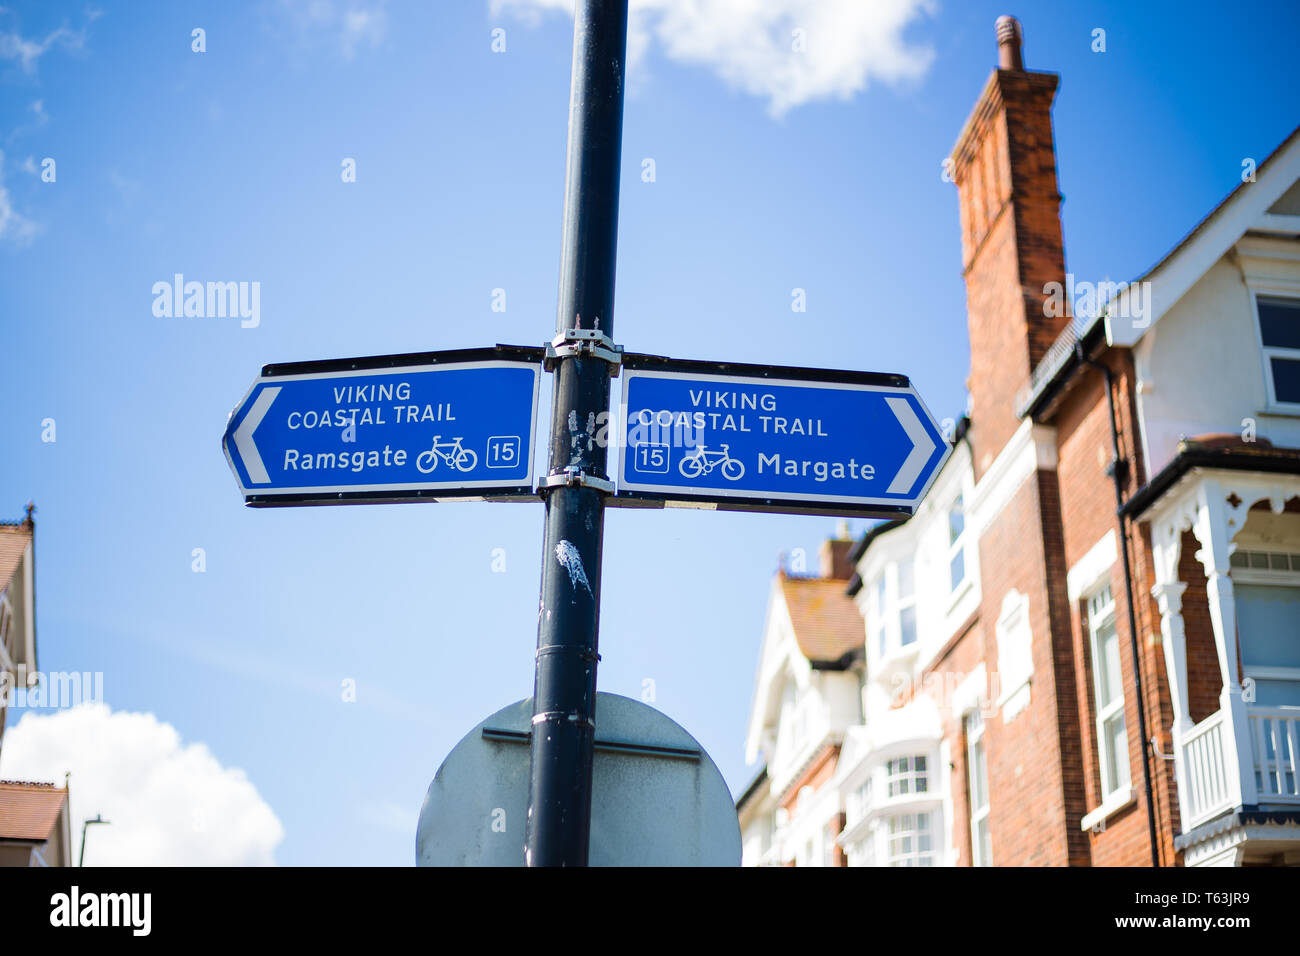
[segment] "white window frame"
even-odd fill
[[[1230,575],[1234,583],[1300,589],[1300,553],[1292,548],[1238,547],[1230,557]],[[1270,667],[1243,663],[1243,676],[1257,680],[1300,681],[1300,668],[1288,667]],[[1251,554],[1269,554],[1269,568],[1253,567],[1253,560],[1245,567],[1238,565],[1237,560]],[[1291,567],[1285,570],[1272,567],[1272,556],[1284,556]]]
[[[872,594],[870,614],[872,653],[878,660],[885,660],[905,649],[915,648],[920,642],[920,628],[916,613],[918,607],[915,558],[909,557],[902,560],[886,564],[872,583]],[[903,614],[907,609],[913,612],[913,640],[903,644]],[[903,596],[901,592],[902,568],[904,564],[911,564],[912,588],[910,594]]]
[[[938,861],[936,814],[931,811],[896,814],[883,818],[881,828],[883,835],[886,865],[891,867],[910,866],[935,866]],[[901,840],[911,836],[914,848],[904,853],[895,853],[895,839]],[[923,852],[919,846],[922,829],[921,820],[926,820],[925,832],[930,838],[930,848]],[[897,833],[891,831],[895,825],[901,826]],[[906,822],[910,822],[911,829],[905,829]]]
[[[917,599],[915,559],[910,557],[897,562],[895,566],[896,588],[893,617],[897,619],[898,647],[908,647],[919,642],[919,623],[916,617]],[[913,640],[904,644],[903,613],[909,609],[913,611]],[[911,593],[905,596],[902,592],[903,569],[904,565],[910,566],[911,582]]]
[[[853,789],[849,795],[848,806],[850,811],[847,823],[850,827],[866,817],[872,805],[873,793],[873,776],[868,772]]]
[[[928,754],[907,754],[889,759],[885,762],[885,790],[887,798],[912,798],[919,794],[928,795],[932,793],[929,786],[931,761]],[[906,783],[908,790],[899,790],[897,786]],[[918,768],[918,761],[924,761],[925,768]],[[918,789],[917,783],[924,783],[924,789]]]
[[[1264,345],[1258,298],[1281,300],[1291,300],[1300,311],[1300,297],[1290,290],[1284,291],[1269,287],[1252,287],[1250,291],[1252,311],[1252,319],[1260,352],[1266,390],[1266,401],[1269,408],[1292,413],[1300,412],[1300,402],[1281,401],[1277,398],[1272,371],[1272,359],[1277,358],[1300,362],[1300,349]]]
[[[890,644],[888,623],[889,609],[887,571],[887,567],[882,569],[880,574],[874,583],[873,594],[873,649],[877,657],[882,659],[888,656]]]
[[[979,833],[980,824],[986,825],[990,812],[990,798],[987,768],[987,750],[984,745],[985,725],[982,712],[974,708],[963,716],[963,723],[966,739],[970,825],[972,867],[992,867],[991,850],[986,859]],[[976,807],[974,802],[976,762],[974,756],[977,748],[984,758],[979,764],[983,770],[982,790],[984,798],[982,806]]]
[[[1129,761],[1128,727],[1125,712],[1126,697],[1122,677],[1119,682],[1118,693],[1111,701],[1103,701],[1101,697],[1101,677],[1105,663],[1100,653],[1101,647],[1098,639],[1103,629],[1110,628],[1115,643],[1122,675],[1122,658],[1116,614],[1116,603],[1109,582],[1094,591],[1086,598],[1090,647],[1093,671],[1092,676],[1094,704],[1096,710],[1095,729],[1100,776],[1102,803],[1131,785],[1131,775],[1126,772],[1122,781],[1111,779],[1110,764],[1110,737],[1105,728],[1117,715],[1122,723],[1125,748],[1123,755],[1115,755],[1115,765],[1128,771]]]
[[[961,592],[970,578],[968,555],[964,552],[969,526],[969,516],[963,491],[958,493],[949,504],[944,513],[948,542],[946,554],[946,567],[949,577],[949,595],[955,595]],[[960,552],[962,560],[962,578],[954,582],[952,578],[952,562]],[[956,509],[960,509],[962,518],[962,529],[954,538],[952,534],[952,515]]]

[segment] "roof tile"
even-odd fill
[[[16,781],[0,781],[0,839],[32,840],[43,843],[52,836],[68,796],[67,789],[44,783],[32,783]]]
[[[846,593],[844,579],[791,577],[781,573],[780,578],[782,591],[793,627],[796,641],[802,653],[811,661],[826,662],[839,661],[845,654],[865,644],[865,625],[856,605]]]

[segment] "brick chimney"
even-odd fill
[[[1019,425],[1016,406],[1035,366],[1070,318],[1044,315],[1045,285],[1064,281],[1065,268],[1051,111],[1058,75],[1024,70],[1021,27],[1015,18],[1003,16],[997,20],[998,65],[989,78],[952,151],[952,173],[958,187],[971,354],[971,434],[976,477],[980,477]]]
[[[820,577],[844,580],[850,580],[856,569],[848,557],[854,543],[849,534],[847,522],[841,521],[837,527],[835,537],[826,540],[822,543],[819,554]]]

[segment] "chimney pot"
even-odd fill
[[[1005,15],[998,18],[996,22],[996,32],[999,48],[999,68],[1006,70],[1023,71],[1022,44],[1023,39],[1021,25],[1015,17]]]

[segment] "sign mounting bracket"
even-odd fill
[[[569,328],[557,335],[552,342],[546,345],[543,366],[547,371],[554,371],[559,359],[567,357],[590,357],[600,359],[610,364],[610,377],[618,377],[623,359],[623,347],[615,344],[606,334],[597,329]]]
[[[608,479],[588,474],[575,467],[569,467],[562,472],[545,476],[539,479],[538,487],[540,493],[555,487],[589,487],[612,495],[615,491],[614,483]]]

